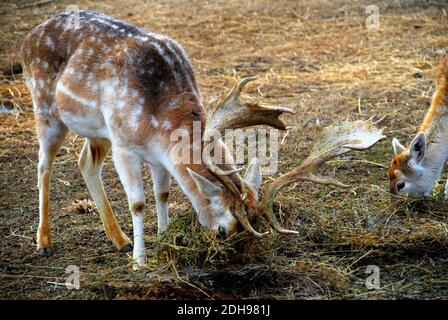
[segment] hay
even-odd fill
[[[71,205],[71,206],[63,208],[60,210],[74,214],[78,214],[93,215],[98,214],[98,211],[93,201],[89,199],[83,199],[81,200],[75,200]]]

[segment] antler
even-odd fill
[[[277,232],[285,234],[297,234],[296,231],[285,230],[278,222],[273,213],[273,202],[277,194],[286,186],[297,181],[309,181],[321,184],[333,185],[339,187],[348,188],[349,186],[338,181],[331,177],[322,176],[318,172],[319,168],[326,162],[331,159],[354,150],[366,150],[385,137],[382,133],[382,129],[378,129],[375,125],[381,122],[385,117],[373,123],[372,118],[367,120],[349,121],[345,121],[337,123],[323,129],[320,137],[314,145],[310,154],[306,160],[298,167],[283,175],[269,184],[264,186],[263,191],[264,197],[259,207]]]
[[[286,113],[294,114],[294,111],[285,107],[271,107],[261,106],[255,103],[242,103],[239,98],[243,88],[248,83],[255,80],[255,77],[248,77],[243,79],[236,85],[222,102],[218,102],[212,112],[206,127],[207,129],[212,130],[234,129],[256,125],[267,125],[284,131],[286,128],[285,124],[278,118],[281,114]]]
[[[284,113],[295,113],[291,109],[284,107],[271,107],[261,106],[255,103],[244,103],[240,101],[240,95],[244,87],[247,83],[256,79],[255,77],[249,77],[241,80],[222,101],[217,101],[213,110],[208,118],[203,136],[204,147],[203,160],[208,169],[215,174],[220,181],[230,190],[235,194],[242,193],[241,197],[244,202],[246,188],[243,180],[239,174],[242,169],[223,170],[215,165],[210,157],[210,153],[221,140],[214,137],[215,133],[219,132],[219,137],[221,137],[225,129],[235,129],[257,125],[267,125],[278,129],[285,130],[286,126],[278,117]],[[246,215],[240,207],[235,207],[235,215],[245,229],[246,230],[256,236],[260,236],[264,235],[254,230],[249,221]],[[240,190],[235,184],[235,179],[231,179],[230,175],[236,175],[236,180],[240,185]],[[213,136],[213,142],[210,141]]]
[[[214,109],[208,117],[204,134],[203,139],[206,144],[205,148],[204,162],[211,171],[220,176],[229,175],[240,171],[243,169],[236,169],[225,171],[215,166],[209,156],[210,152],[215,146],[219,139],[213,139],[213,142],[209,143],[211,137],[218,131],[221,135],[225,129],[235,129],[257,125],[267,125],[281,130],[285,130],[286,126],[278,117],[284,113],[294,114],[295,112],[288,108],[284,107],[271,107],[261,106],[255,103],[242,103],[239,98],[243,88],[247,83],[256,79],[255,77],[248,77],[241,80],[222,101],[216,102]]]

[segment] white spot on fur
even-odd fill
[[[164,121],[163,119],[162,126],[164,129],[171,129],[171,125],[172,126],[170,121],[167,119],[165,119]]]
[[[179,100],[178,99],[175,99],[171,100],[168,104],[168,108],[172,108],[176,107],[179,103]]]
[[[116,102],[116,107],[120,109],[123,109],[126,105],[126,104],[125,100],[120,100]]]
[[[159,123],[157,119],[152,115],[151,116],[150,120],[153,127],[156,128],[158,127]]]
[[[125,86],[122,86],[119,92],[119,96],[120,98],[124,98],[128,93],[128,90],[127,85],[123,85]]]
[[[48,35],[45,39],[45,43],[49,48],[50,50],[54,51],[55,49],[55,48],[54,44],[52,40]]]
[[[139,92],[136,90],[132,90],[131,96],[134,98],[140,97],[139,96]]]
[[[140,40],[145,42],[149,40],[149,38],[145,36],[137,36],[136,39]]]
[[[134,131],[136,131],[138,130],[139,118],[143,113],[143,107],[140,105],[136,105],[132,111],[131,112],[129,122]]]

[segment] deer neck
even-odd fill
[[[444,84],[437,86],[436,91],[433,96],[431,106],[427,113],[419,131],[423,131],[427,136],[427,146],[426,155],[422,164],[435,181],[440,175],[448,156],[448,86]]]
[[[161,155],[157,162],[161,163],[165,169],[169,171],[171,175],[178,184],[183,192],[188,198],[198,216],[201,225],[211,228],[214,224],[214,217],[210,213],[210,201],[201,193],[191,175],[188,173],[187,168],[189,168],[211,181],[217,179],[211,174],[202,161],[198,163],[177,163],[170,157],[169,152],[163,151],[169,149],[165,146],[155,153]],[[157,146],[153,146],[152,151],[157,150]]]

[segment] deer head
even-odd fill
[[[273,213],[272,206],[276,196],[285,186],[297,181],[306,181],[343,187],[348,186],[332,178],[323,176],[318,173],[319,168],[328,160],[353,150],[366,150],[385,137],[380,129],[377,129],[372,119],[352,122],[346,121],[325,128],[313,148],[307,159],[299,166],[263,187],[262,198],[258,204],[258,190],[261,185],[261,167],[259,162],[256,158],[251,162],[243,178],[239,174],[241,170],[232,165],[228,168],[223,168],[213,163],[210,151],[223,142],[219,138],[210,141],[216,131],[220,133],[226,129],[236,129],[256,125],[267,125],[278,129],[285,130],[286,126],[278,117],[284,113],[295,113],[286,107],[267,107],[254,104],[241,102],[239,97],[244,85],[256,78],[244,78],[239,84],[235,86],[226,98],[216,103],[207,121],[203,137],[205,143],[204,162],[207,167],[234,198],[229,209],[245,230],[258,237],[266,235],[269,231],[261,233],[254,229],[250,222],[264,215],[274,230],[281,234],[290,235],[298,234],[296,231],[286,229],[282,227]],[[190,171],[199,187],[210,198],[217,197],[224,192],[220,187],[195,173]]]
[[[427,138],[425,132],[419,132],[412,141],[409,148],[404,147],[398,140],[397,138],[393,138],[392,142],[394,153],[394,157],[389,168],[389,188],[391,193],[397,195],[402,195],[407,194],[416,195],[427,194],[431,189],[435,180],[429,169],[424,163],[424,161],[426,154]]]
[[[389,186],[391,194],[400,195],[409,194],[415,196],[428,195],[442,171],[448,155],[448,143],[446,131],[446,123],[448,100],[448,55],[446,55],[439,67],[436,74],[436,89],[433,95],[430,107],[426,114],[417,134],[407,148],[400,143],[395,137],[392,141],[394,155],[389,168]]]

